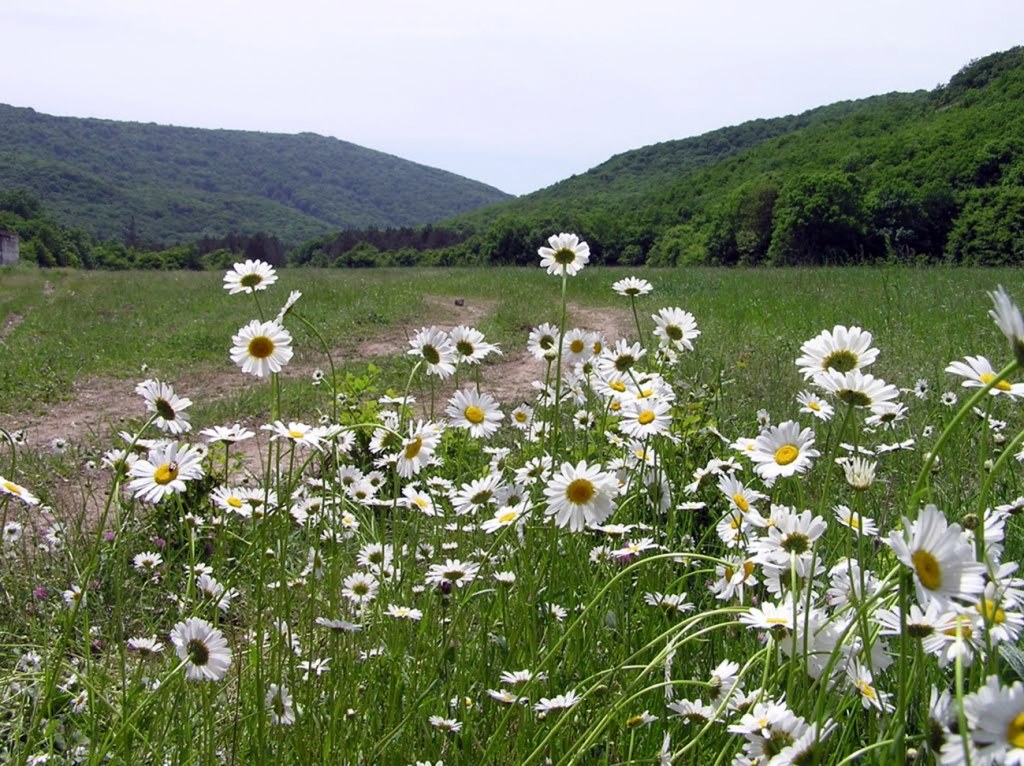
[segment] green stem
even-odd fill
[[[567,293],[567,271],[563,265],[561,291],[561,307],[556,364],[555,399],[553,405],[553,418],[551,442],[549,449],[549,454],[556,454],[558,447],[562,377],[562,362],[563,342],[567,313],[566,297]]]
[[[324,338],[314,325],[301,315],[293,311],[292,315],[305,325],[318,340],[326,356],[331,372],[332,388],[336,383],[336,371],[331,352]],[[332,396],[332,421],[338,423],[337,396]]]
[[[945,443],[959,424],[979,401],[997,384],[1019,368],[1020,364],[1017,360],[1013,360],[997,374],[995,378],[977,391],[960,409],[943,431],[924,463],[915,483],[911,499],[910,517],[912,521],[916,516],[917,506],[923,492],[926,479],[940,452]]]

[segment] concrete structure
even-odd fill
[[[0,229],[0,265],[17,265],[19,262],[19,239],[16,233]]]

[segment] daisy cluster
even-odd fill
[[[318,416],[283,415],[275,398],[265,419],[193,429],[192,402],[163,380],[138,383],[140,425],[103,456],[113,484],[85,545],[76,548],[56,520],[30,535],[29,514],[44,515],[34,491],[1,476],[3,577],[41,561],[49,581],[25,595],[27,620],[46,641],[11,638],[2,680],[0,762],[309,761],[352,763],[712,762],[757,765],[848,762],[1019,763],[1024,756],[1024,688],[1021,684],[1024,584],[1014,554],[1014,519],[1024,499],[998,504],[1000,470],[1019,469],[1021,437],[1007,433],[1022,387],[980,355],[948,364],[969,399],[939,434],[910,417],[932,394],[924,379],[903,390],[868,372],[882,355],[869,331],[839,324],[802,343],[792,374],[804,387],[777,424],[767,407],[749,425],[718,416],[719,390],[700,381],[690,363],[704,341],[695,316],[678,306],[638,312],[655,289],[648,280],[629,276],[611,288],[631,303],[638,336],[613,338],[600,329],[542,323],[523,333],[526,350],[543,374],[513,403],[469,380],[503,353],[475,327],[422,327],[408,342],[409,387],[366,402],[371,419],[353,423],[333,406]],[[243,374],[276,382],[293,358],[291,323],[301,319],[297,291],[267,320],[258,296],[278,280],[269,264],[248,260],[227,272],[227,292],[252,297],[259,314],[236,332],[227,355]],[[974,490],[949,494],[938,483],[939,454],[965,420],[985,451],[986,474]],[[586,242],[563,232],[540,248],[541,266],[567,284],[590,260]],[[1017,356],[1024,347],[1024,319],[1003,289],[993,292],[993,318]],[[336,404],[343,382],[318,370],[311,381]],[[908,502],[894,498],[899,473],[917,478]]]

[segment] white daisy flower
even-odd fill
[[[463,562],[459,560],[446,559],[445,564],[431,565],[428,570],[426,577],[427,584],[442,586],[446,583],[450,586],[461,588],[475,579],[481,565],[471,562]]]
[[[498,509],[492,518],[485,521],[480,525],[481,530],[489,534],[494,533],[505,527],[516,523],[525,516],[529,509],[526,503],[525,502],[510,506],[504,506]]]
[[[231,360],[239,366],[243,372],[261,378],[273,373],[278,373],[290,360],[293,354],[291,346],[292,340],[290,333],[275,321],[262,322],[253,320],[232,337]]]
[[[411,621],[418,621],[422,619],[423,614],[421,610],[405,606],[390,604],[387,608],[386,613],[393,618],[410,620]]]
[[[179,659],[183,661],[187,679],[195,681],[206,680],[216,681],[224,677],[231,664],[231,653],[226,640],[221,632],[206,621],[199,618],[190,618],[176,624],[169,635]]]
[[[623,402],[620,412],[619,430],[631,438],[640,439],[653,435],[667,432],[672,423],[671,405],[668,401],[657,399],[642,399]]]
[[[865,367],[873,363],[877,357],[879,351],[872,347],[872,334],[856,326],[848,328],[842,325],[836,325],[831,331],[825,330],[801,346],[802,356],[795,361],[806,379],[812,379],[823,372],[832,371],[844,373]]]
[[[557,355],[558,346],[559,328],[549,323],[545,323],[532,329],[529,335],[527,343],[527,349],[536,359],[554,361]]]
[[[379,584],[376,578],[369,573],[357,572],[346,577],[343,582],[342,595],[352,602],[359,605],[368,604],[374,600],[379,589]]]
[[[1024,319],[1020,310],[1008,295],[1004,288],[1000,284],[995,291],[988,294],[996,307],[988,312],[1009,341],[1018,361],[1024,364]]]
[[[808,391],[802,391],[797,396],[797,401],[801,406],[799,411],[802,413],[810,414],[822,421],[828,421],[834,416],[834,409],[831,404],[819,397],[818,395]]]
[[[419,330],[413,338],[409,341],[411,348],[407,351],[407,355],[421,358],[426,362],[428,375],[434,375],[443,380],[451,376],[455,371],[456,350],[449,335],[437,327],[424,327]]]
[[[157,415],[153,423],[160,429],[175,434],[185,433],[191,430],[192,426],[189,422],[189,415],[183,411],[192,405],[191,399],[176,396],[171,386],[158,380],[147,379],[137,385],[135,392],[143,397],[148,411]]]
[[[813,458],[819,457],[820,453],[814,449],[814,435],[810,428],[800,429],[799,424],[794,421],[787,421],[775,426],[769,426],[753,441],[752,450],[749,455],[755,464],[755,471],[764,479],[773,481],[779,477],[786,477],[809,470]]]
[[[679,350],[693,351],[693,342],[701,333],[697,326],[695,318],[692,314],[679,308],[663,308],[651,317],[656,325],[654,335],[658,338],[660,347],[673,347]]]
[[[1017,681],[1008,688],[1002,686],[998,677],[993,675],[988,677],[985,684],[975,692],[965,696],[963,706],[969,729],[969,740],[973,749],[970,762],[981,764],[1021,764],[1024,760],[1024,687]],[[943,765],[967,763],[963,738],[959,732],[949,734],[941,752]]]
[[[967,355],[964,362],[957,361],[950,364],[945,371],[966,378],[962,384],[963,387],[980,388],[988,385],[996,379],[997,373],[992,367],[988,359],[982,356],[975,357]],[[1014,399],[1024,396],[1024,384],[1020,383],[1012,384],[1004,379],[998,381],[988,390],[991,396],[1006,395]]]
[[[287,687],[279,684],[269,683],[267,689],[265,700],[271,723],[275,725],[292,725],[296,719],[295,709],[291,695]]]
[[[472,438],[486,438],[492,435],[497,431],[504,416],[498,404],[490,394],[477,392],[476,388],[457,390],[449,401],[446,411],[450,418],[452,426],[468,429]]]
[[[0,494],[11,495],[27,505],[38,505],[41,500],[23,486],[0,476]]]
[[[549,698],[541,698],[539,702],[534,705],[534,709],[539,713],[546,713],[557,710],[561,710],[570,708],[576,705],[581,699],[574,690],[570,690],[569,692]]]
[[[614,498],[618,493],[618,481],[614,474],[603,471],[600,465],[588,466],[585,461],[581,461],[575,466],[568,462],[564,462],[558,472],[550,480],[544,491],[547,498],[546,514],[555,517],[555,523],[560,527],[568,526],[572,532],[581,531],[586,524],[595,525],[603,523],[615,510]]]
[[[186,481],[200,479],[204,474],[200,453],[192,446],[173,442],[151,451],[147,459],[139,459],[130,467],[129,476],[133,477],[128,485],[136,497],[146,502],[156,503],[168,495],[186,491]]]
[[[953,599],[972,599],[982,592],[984,587],[983,575],[984,567],[976,562],[971,545],[963,539],[961,527],[957,524],[949,525],[944,515],[933,505],[927,505],[912,524],[904,517],[904,532],[892,531],[888,541],[898,559],[913,570],[916,589],[920,600],[934,599],[945,605]]]
[[[277,276],[272,266],[265,262],[257,260],[247,260],[243,263],[235,263],[223,278],[224,288],[229,294],[248,293],[265,290],[268,286],[277,281]]]
[[[297,446],[312,449],[319,449],[324,436],[324,428],[319,426],[311,426],[307,424],[293,421],[286,424],[279,420],[271,424],[261,426],[261,430],[272,432],[271,441],[286,440]]]
[[[456,733],[460,731],[463,724],[455,719],[442,717],[443,716],[433,715],[428,718],[429,724],[443,731],[451,733]]]
[[[251,438],[255,436],[254,432],[236,423],[231,426],[215,426],[201,430],[200,434],[207,437],[207,441],[212,444],[218,442],[226,444],[231,444]]]
[[[824,390],[851,406],[869,408],[874,412],[878,407],[890,405],[900,393],[896,387],[872,375],[853,370],[843,373],[833,370],[829,370],[816,375],[814,382]]]
[[[497,345],[486,342],[483,334],[477,329],[460,325],[451,330],[450,337],[455,349],[457,362],[472,365],[480,364],[489,354],[502,355],[501,351]]]
[[[617,281],[612,285],[613,289],[618,295],[626,297],[633,297],[650,294],[654,288],[648,280],[631,276]]]
[[[561,233],[548,238],[548,245],[539,248],[538,253],[541,257],[540,267],[547,269],[548,274],[575,276],[589,262],[590,254],[590,249],[587,243],[580,241],[577,235],[568,233]]]
[[[628,373],[642,357],[646,355],[646,351],[639,342],[630,344],[624,339],[620,339],[613,348],[607,349],[599,356],[597,362],[600,373],[605,376],[623,375]]]

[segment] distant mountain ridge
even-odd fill
[[[38,199],[62,224],[81,228],[103,240],[136,237],[142,242],[164,245],[193,241],[205,235],[267,231],[292,244],[344,228],[404,226],[425,224],[512,197],[500,190],[463,177],[340,140],[309,133],[294,135],[232,130],[211,130],[90,118],[54,117],[26,108],[0,105],[0,191],[25,190]]]

